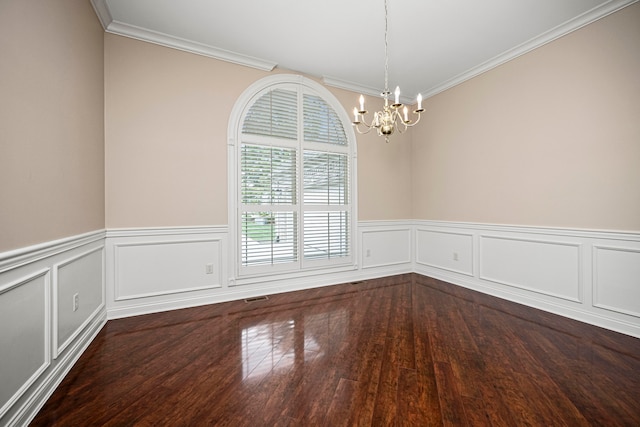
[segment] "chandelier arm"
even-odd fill
[[[396,111],[396,116],[398,120],[399,118],[399,122],[396,126],[397,131],[401,134],[405,132],[408,128],[408,124],[403,120],[399,112]],[[396,122],[395,117],[394,119],[394,125]]]
[[[357,122],[352,122],[352,124],[356,126],[361,124],[368,128],[374,128],[375,126],[373,120],[375,119],[372,119],[372,121],[370,124],[366,122],[365,118],[365,114],[361,113],[359,117],[360,117],[360,120]]]
[[[405,131],[409,122],[410,124],[410,121],[405,121],[398,109],[396,109],[395,114],[395,118],[397,118],[402,125],[404,125],[404,129]],[[395,119],[394,121],[395,124]]]
[[[359,124],[355,124],[354,122],[354,127],[356,130],[358,134],[363,134],[361,135],[367,134],[375,127],[367,126],[365,123],[366,128],[368,128],[364,131],[361,131],[360,128]]]
[[[410,121],[410,122],[406,124],[409,127],[416,126],[414,125],[418,124],[421,118],[421,112],[417,111],[414,111],[413,115],[417,115],[417,118],[414,123]]]

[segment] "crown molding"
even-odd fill
[[[378,98],[382,98],[381,92],[379,89],[361,85],[356,83],[328,76],[323,76],[322,80],[325,85],[358,93]],[[411,105],[416,103],[415,99],[400,95],[400,101],[406,105]]]
[[[552,29],[490,59],[422,92],[425,99],[451,88],[572,32],[634,3],[640,0],[610,0]],[[205,56],[265,71],[271,71],[277,66],[276,62],[269,61],[236,53],[211,46],[134,26],[113,20],[105,0],[91,0],[92,5],[100,21],[107,32]],[[374,88],[328,76],[323,76],[323,81],[326,85],[379,98],[381,97],[379,89]],[[401,95],[401,102],[409,105],[413,104],[413,100]]]
[[[91,0],[91,4],[93,7],[96,14],[104,29],[106,30],[108,26],[113,20],[111,14],[107,5],[106,4],[106,0]]]
[[[270,71],[274,69],[277,63],[249,56],[243,55],[185,39],[180,38],[134,26],[116,21],[112,21],[106,29],[107,32],[136,39],[147,42],[196,54],[265,71]]]
[[[456,76],[426,90],[422,91],[423,97],[425,99],[451,88],[531,51],[611,14],[640,0],[612,0],[592,9],[544,33],[498,55]],[[376,97],[381,97],[378,89],[365,86],[352,82],[324,75],[323,82],[327,85]],[[411,104],[414,100],[401,96],[401,101],[406,104]]]
[[[444,82],[422,92],[424,98],[428,98],[453,87],[531,51],[611,14],[640,0],[611,0],[559,25],[552,29],[496,56]]]
[[[322,80],[324,84],[333,87],[359,93],[365,95],[377,97],[382,97],[379,89],[362,85],[357,83],[344,80],[328,76],[323,76]]]
[[[192,53],[265,71],[271,71],[276,67],[277,63],[221,49],[208,45],[150,30],[113,20],[105,0],[90,0],[96,13],[106,32],[131,38]]]

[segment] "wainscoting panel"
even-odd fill
[[[0,419],[44,372],[50,363],[49,302],[50,272],[47,268],[35,272],[14,282],[0,286],[0,370],[2,379],[0,383]]]
[[[481,235],[480,240],[480,278],[486,280],[576,302],[581,302],[581,273],[580,244],[562,243],[554,241],[532,240]]]
[[[636,233],[465,223],[434,221],[415,221],[415,272],[519,303],[634,336],[640,337],[640,234]],[[453,261],[455,252],[459,262]]]
[[[209,289],[221,286],[220,240],[204,240],[164,241],[152,242],[115,244],[115,265],[116,277],[115,300],[117,301]]]
[[[597,245],[593,247],[594,267],[594,306],[613,311],[634,316],[640,318],[640,247],[602,246]]]
[[[330,268],[319,268],[306,271],[233,277],[234,266],[229,264],[228,228],[223,226],[124,229],[107,231],[106,248],[107,305],[109,318],[116,318],[272,294],[411,272],[413,265],[412,252],[413,224],[409,221],[366,221],[358,223],[353,255],[361,262]]]
[[[474,272],[473,265],[473,234],[456,232],[434,231],[416,227],[416,263],[466,275],[473,276]]]
[[[215,302],[212,298],[213,292],[226,285],[227,277],[226,269],[227,233],[226,227],[176,227],[172,228],[152,228],[108,230],[106,243],[107,253],[107,305],[110,318],[114,318],[205,304]]]
[[[365,226],[361,227],[361,238],[362,268],[386,267],[405,264],[410,264],[412,259],[411,252],[411,244],[412,226],[399,226],[393,227],[388,224],[368,224]]]
[[[0,254],[0,426],[23,426],[28,424],[106,322],[104,275],[104,229]],[[73,310],[73,294],[78,294],[78,310]]]
[[[100,246],[87,252],[73,257],[59,264],[54,267],[54,288],[53,292],[54,298],[54,317],[54,358],[57,358],[85,327],[88,322],[95,317],[100,310],[104,310],[105,305],[104,272],[104,246]],[[77,307],[74,307],[74,296],[77,299]]]

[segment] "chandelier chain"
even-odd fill
[[[385,0],[385,29],[384,36],[385,58],[385,80],[384,91],[385,93],[389,92],[388,87],[388,70],[389,66],[388,51],[388,2],[389,1]]]

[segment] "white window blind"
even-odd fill
[[[297,165],[295,149],[243,144],[241,148],[241,181],[240,186],[242,211],[241,224],[241,259],[244,266],[297,262],[297,226],[296,195]]]
[[[320,96],[305,94],[303,103],[304,119],[304,137],[305,141],[309,141],[326,143],[343,145],[347,145],[347,138],[343,126],[336,113]]]
[[[348,185],[349,181],[348,156],[344,154],[321,152],[305,150],[303,162],[303,196],[306,209],[303,217],[304,259],[328,259],[349,256],[349,222]]]
[[[320,96],[301,89],[295,90],[289,84],[286,88],[276,87],[263,93],[249,106],[243,120],[239,160],[239,185],[240,261],[243,268],[277,266],[294,269],[305,268],[307,262],[323,262],[329,265],[349,258],[351,254],[350,222],[351,218],[350,188],[351,184],[348,142],[343,124],[335,110]]]
[[[243,266],[258,265],[271,265],[295,262],[297,258],[297,240],[296,236],[297,222],[297,213],[282,211],[254,211],[250,212],[243,212],[242,221],[241,257]]]
[[[338,154],[305,150],[304,155],[304,203],[318,205],[348,205],[349,187],[349,179],[348,156],[345,154]]]
[[[242,132],[246,134],[266,135],[276,137],[288,139],[297,139],[297,93],[294,91],[279,89],[275,89],[262,96],[250,107],[243,124]]]
[[[295,205],[297,192],[296,185],[297,170],[296,149],[274,147],[246,144],[241,144],[241,180],[240,187],[242,204],[247,205]]]
[[[313,211],[304,213],[304,255],[305,259],[323,259],[340,258],[349,255],[349,235],[348,231],[349,217],[348,212],[344,211],[332,212]]]

